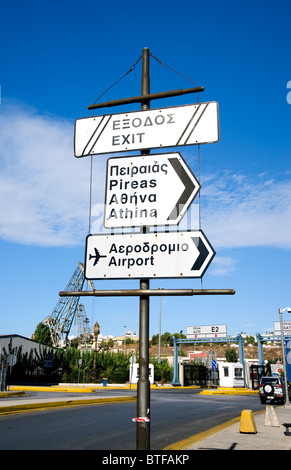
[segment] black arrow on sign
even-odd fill
[[[201,268],[206,259],[210,252],[204,243],[201,237],[191,237],[193,241],[199,252],[198,258],[196,260],[191,269],[195,271],[195,270],[199,271]],[[213,249],[213,254],[208,264],[210,263],[210,262],[213,258],[215,254],[214,250]]]
[[[195,184],[188,174],[178,158],[170,158],[168,159],[172,166],[182,182],[184,184],[185,188],[183,192],[172,211],[166,220],[175,220],[179,216],[180,212],[180,208],[185,206],[185,205],[191,196],[195,188]],[[197,184],[199,185],[199,190],[201,187],[197,180]],[[190,205],[192,201],[190,201],[189,204]]]

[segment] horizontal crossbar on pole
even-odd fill
[[[235,336],[216,337],[212,336],[208,337],[190,338],[181,338],[181,339],[176,337],[176,344],[198,343],[215,342],[230,342],[237,341],[241,340],[242,342],[244,341],[240,334]]]
[[[100,108],[117,106],[126,104],[137,103],[143,103],[150,100],[160,99],[169,97],[178,96],[186,94],[195,93],[204,91],[204,87],[194,87],[196,88],[183,89],[173,90],[162,92],[160,92],[138,96],[125,98],[106,102],[89,105],[86,107],[90,110]]]
[[[178,296],[209,295],[234,295],[236,290],[230,289],[144,289],[146,290],[140,289],[126,290],[104,290],[82,291],[63,291],[59,292],[60,297],[87,296],[94,296],[98,297],[107,296]]]

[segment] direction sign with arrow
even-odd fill
[[[135,233],[108,235],[100,234],[88,236],[86,242],[85,267],[85,277],[92,280],[103,279],[165,278],[201,278],[215,255],[214,251],[206,237],[201,230],[194,231],[145,233],[147,234]]]
[[[201,187],[194,175],[182,157],[178,152],[170,154],[163,154],[149,155],[145,157],[140,156],[111,158],[107,162],[107,174],[104,219],[105,228],[121,227],[167,225],[174,225],[179,223]]]
[[[219,138],[218,102],[207,102],[196,104],[149,110],[89,117],[76,120],[75,125],[75,135],[74,150],[76,158],[91,155],[147,149],[182,146],[217,142]]]

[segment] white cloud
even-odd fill
[[[8,107],[1,106],[0,112],[0,235],[2,239],[19,243],[49,246],[72,246],[84,241],[84,237],[88,228],[89,198],[89,176],[90,158],[76,159],[73,153],[73,142],[74,128],[73,123],[59,118],[39,115],[31,109],[13,105]],[[104,163],[100,160],[99,173],[103,171]]]
[[[228,257],[215,256],[211,264],[211,274],[213,275],[220,276],[228,274],[235,271],[235,267],[236,261],[234,258]]]
[[[251,246],[266,246],[291,249],[291,244],[290,232],[291,228],[291,206],[290,175],[282,175],[270,178],[267,174],[263,174],[251,176],[242,174],[231,174],[227,171],[217,175],[211,175],[206,178],[202,188],[201,197],[202,226],[214,247],[223,247],[227,248]]]
[[[19,105],[0,106],[0,235],[2,239],[19,243],[46,246],[71,246],[83,244],[88,230],[89,202],[90,158],[75,159],[73,152],[74,122],[60,118],[40,115],[35,111]],[[201,208],[202,228],[214,249],[250,246],[268,246],[291,249],[291,205],[290,174],[269,177],[266,172],[251,176],[242,173],[234,174],[228,171],[221,171],[216,174],[201,175]],[[95,156],[93,161],[92,232],[102,231],[106,160],[109,156]],[[217,257],[216,266],[216,273],[234,269],[233,259]],[[189,212],[195,228],[197,230],[197,205],[197,199]],[[181,225],[186,225],[188,214]]]

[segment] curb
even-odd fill
[[[208,430],[202,432],[184,440],[175,443],[164,448],[163,450],[185,450],[197,443],[221,431],[230,427],[234,424],[238,422],[240,419],[240,417],[236,417],[222,424],[216,426]]]
[[[205,395],[258,395],[258,390],[251,390],[249,389],[240,388],[236,389],[223,389],[205,390],[201,391],[200,394]]]
[[[94,393],[97,389],[92,387],[84,388],[65,387],[51,386],[53,387],[45,386],[12,386],[11,384],[10,389],[12,391],[28,391],[49,392],[60,392],[81,393]]]
[[[195,444],[204,440],[218,433],[219,432],[231,427],[232,426],[237,423],[241,421],[241,415],[231,419],[223,423],[213,427],[208,430],[202,432],[194,435],[189,438],[177,442],[164,448],[163,450],[186,450],[190,448]],[[263,413],[263,410],[253,412],[254,415],[258,414]]]
[[[22,391],[22,389],[19,391],[8,391],[0,392],[0,399],[2,398],[17,397],[26,396],[25,391]]]
[[[109,403],[126,402],[136,402],[136,397],[114,397],[112,398],[105,398],[82,400],[66,400],[55,402],[36,403],[16,405],[12,406],[0,407],[0,415],[14,414],[24,412],[37,411],[41,409],[54,408],[58,408],[70,406],[79,406],[101,404]]]
[[[95,393],[96,391],[117,390],[127,390],[131,388],[132,390],[136,390],[137,388],[136,384],[129,386],[130,385],[120,386],[103,386],[98,384],[95,386],[82,386],[78,387],[62,386],[10,386],[10,393],[14,391],[22,391],[20,392],[28,391],[51,392],[58,392],[81,393]],[[242,388],[219,388],[215,389],[205,389],[200,392],[200,394],[205,395],[246,395],[244,394],[257,395],[259,390],[254,390]],[[161,386],[151,385],[151,390],[163,390],[200,389],[200,386]],[[1,392],[0,399],[2,395],[3,396]]]
[[[137,390],[137,385],[132,383],[131,388],[129,385],[121,386],[104,386],[97,384],[94,386],[82,386],[78,387],[62,386],[15,386],[11,385],[10,388],[11,391],[28,391],[51,392],[58,392],[81,393],[95,393],[96,391],[117,390]],[[151,390],[165,390],[194,389],[200,389],[200,386],[162,386],[150,385]]]

